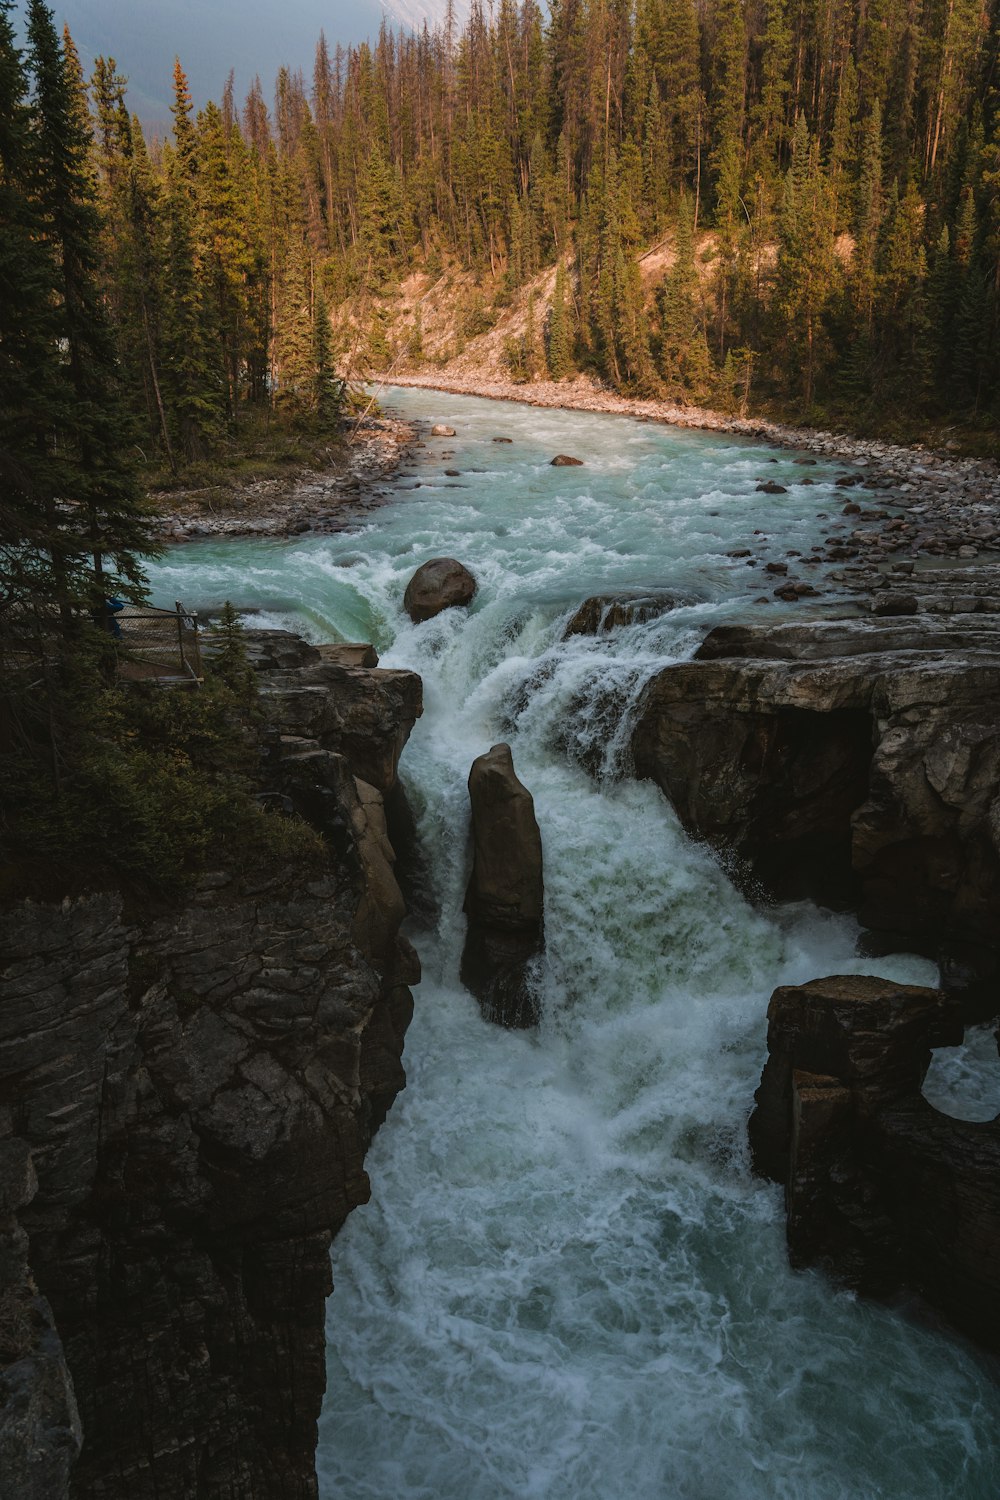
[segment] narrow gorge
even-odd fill
[[[262,785],[323,829],[333,856],[323,880],[225,869],[203,883],[180,917],[137,924],[110,895],[21,918],[10,929],[23,1005],[11,1025],[7,1070],[19,1090],[5,1149],[6,1256],[43,1296],[37,1326],[46,1410],[25,1406],[74,1496],[608,1500],[609,1496],[814,1500],[993,1500],[1000,1400],[995,1351],[996,1139],[1000,1076],[996,1047],[1000,645],[989,555],[952,568],[899,546],[908,494],[832,457],[603,416],[396,390],[391,405],[421,432],[397,478],[353,530],[280,539],[203,539],[171,550],[150,570],[155,597],[206,610],[229,598],[244,613],[273,738]],[[413,573],[433,558],[460,559],[475,584],[438,614],[403,609]],[[519,879],[497,883],[495,853],[520,848]],[[79,1437],[66,1366],[73,1376],[86,1443],[67,1482]]]

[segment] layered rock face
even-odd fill
[[[769,1006],[768,1056],[749,1129],[755,1169],[786,1187],[788,1252],[794,1266],[821,1264],[858,1290],[885,1296],[906,1288],[917,1291],[971,1337],[991,1349],[1000,1349],[1000,1193],[1000,1121],[978,1124],[952,1119],[936,1111],[919,1092],[934,1047],[959,1043],[963,1029],[955,1002],[937,990],[896,985],[873,977],[835,977],[776,990]]]
[[[772,627],[728,627],[712,631],[693,661],[664,669],[651,684],[632,743],[637,772],[659,783],[689,831],[732,853],[754,880],[780,895],[809,894],[836,904],[858,905],[863,923],[930,950],[942,944],[980,964],[996,947],[1000,919],[1000,635],[983,624],[960,629],[920,619],[903,622],[827,621]]]
[[[475,861],[465,900],[468,928],[461,966],[461,981],[479,1000],[486,1018],[514,1028],[537,1024],[538,1005],[530,983],[529,965],[543,947],[543,876],[541,840],[531,795],[516,776],[509,745],[499,743],[473,763],[469,779]]]
[[[326,870],[225,871],[203,876],[185,903],[136,920],[117,891],[53,906],[23,905],[0,918],[5,1005],[0,1010],[0,1075],[7,1112],[0,1120],[0,1258],[20,1279],[28,1321],[2,1380],[9,1404],[0,1427],[0,1491],[28,1500],[61,1500],[77,1437],[74,1389],[84,1442],[69,1482],[73,1496],[120,1500],[307,1500],[317,1494],[313,1460],[324,1372],[324,1303],[330,1289],[328,1245],[351,1209],[368,1198],[364,1151],[404,1079],[400,1057],[419,966],[398,929],[403,913],[381,795],[396,788],[397,757],[420,707],[420,682],[411,674],[339,666],[290,641],[272,644],[284,665],[263,674],[262,695],[276,732],[266,785],[313,819],[332,849]],[[19,1426],[8,1423],[11,1396]]]

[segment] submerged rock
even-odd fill
[[[509,1027],[525,1027],[538,1023],[538,1004],[530,983],[529,966],[543,949],[543,874],[541,841],[532,796],[515,775],[509,744],[497,744],[473,763],[469,778],[474,854],[473,870],[465,900],[468,928],[461,966],[461,980],[479,1000],[486,1017]]]
[[[905,1288],[918,1291],[974,1340],[996,1351],[1000,1341],[1000,1121],[976,1124],[951,1118],[934,1109],[920,1093],[933,1048],[960,1043],[964,1031],[955,1001],[941,992],[865,976],[838,976],[775,990],[768,1011],[768,1055],[749,1128],[755,1170],[785,1186],[789,1256],[794,1266],[824,1265],[854,1289],[885,1297]]]
[[[422,565],[408,583],[403,599],[404,608],[414,622],[419,623],[429,620],[448,608],[467,606],[476,593],[476,580],[469,570],[454,558],[435,558]]]
[[[600,635],[625,625],[646,623],[676,608],[678,603],[672,595],[646,592],[603,594],[589,597],[581,604],[564,631],[564,639],[579,635]]]

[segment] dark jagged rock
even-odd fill
[[[953,630],[920,618],[911,622],[823,621],[777,627],[724,627],[711,633],[693,661],[666,668],[651,682],[632,742],[637,772],[658,782],[690,831],[735,854],[761,883],[782,895],[812,894],[839,904],[858,904],[865,925],[903,935],[924,951],[957,943],[995,951],[1000,930],[1000,747],[996,732],[1000,703],[1000,632],[984,626]]]
[[[306,666],[264,676],[262,698],[275,726],[266,789],[311,816],[328,839],[329,863],[318,869],[221,870],[201,876],[188,897],[163,909],[125,913],[123,895],[112,890],[50,906],[24,902],[0,914],[0,966],[6,991],[0,1026],[0,1271],[20,1291],[21,1347],[3,1350],[0,1466],[21,1452],[21,1469],[0,1468],[0,1492],[26,1500],[63,1500],[75,1442],[74,1389],[85,1441],[70,1482],[76,1500],[315,1500],[314,1448],[323,1386],[330,1238],[370,1190],[363,1163],[367,1145],[405,1079],[400,1058],[420,963],[398,929],[405,907],[395,878],[380,790],[394,786],[397,754],[421,705],[416,676],[333,666],[307,658]]]
[[[428,561],[419,568],[408,583],[404,596],[404,608],[415,623],[421,623],[434,617],[446,609],[469,605],[476,592],[476,579],[459,561],[449,558],[439,558]]]
[[[630,593],[603,594],[589,597],[581,604],[564,631],[564,640],[576,635],[601,635],[626,625],[646,623],[678,607],[675,598],[666,594],[650,592]]]
[[[570,467],[583,466],[584,461],[572,456],[560,454],[554,457],[551,461],[551,466],[558,467]]]
[[[411,917],[424,926],[431,927],[437,922],[439,910],[432,886],[426,855],[420,840],[416,818],[402,779],[398,779],[384,798],[388,836],[396,857],[395,874]]]
[[[789,1254],[794,1266],[823,1265],[852,1287],[880,1297],[915,1289],[969,1336],[990,1349],[1000,1349],[1000,1120],[979,1125],[952,1119],[935,1110],[920,1094],[933,1047],[957,1044],[963,1035],[957,1004],[941,992],[868,977],[842,976],[775,990],[768,1012],[768,1055],[749,1128],[755,1170],[785,1185]]]
[[[543,878],[541,841],[532,798],[515,774],[509,745],[499,743],[473,763],[469,779],[474,849],[473,870],[465,900],[468,928],[461,968],[462,982],[477,996],[487,1018],[512,1027],[531,1026],[538,1021],[538,1005],[530,984],[529,966],[543,948]]]
[[[82,1435],[74,1392],[63,1346],[46,1299],[39,1294],[31,1273],[28,1237],[18,1219],[37,1194],[38,1180],[27,1140],[14,1134],[10,1108],[0,1109],[0,1495],[27,1500],[57,1500],[68,1493],[69,1476],[80,1450]]]
[[[250,628],[245,631],[245,647],[249,663],[258,670],[296,670],[304,666],[316,663],[321,659],[319,649],[292,632],[283,630]],[[203,638],[203,648],[210,653],[212,649],[211,632]]]
[[[757,492],[774,495],[787,493],[787,488],[774,480],[769,480],[756,485]]]
[[[421,681],[415,673],[394,669],[347,667],[321,660],[300,670],[267,672],[261,676],[261,699],[269,720],[280,726],[284,733],[318,741],[324,748],[346,756],[355,774],[386,793],[395,782],[399,758],[414,723],[421,711]]]

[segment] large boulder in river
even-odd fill
[[[543,948],[543,874],[541,841],[532,796],[515,775],[510,747],[500,743],[474,761],[469,779],[475,861],[465,900],[468,928],[461,968],[461,980],[479,1000],[486,1018],[514,1028],[536,1024],[539,1009],[530,982],[529,966]]]
[[[431,437],[452,437],[456,436],[456,430],[452,427],[445,424],[437,424],[432,427],[431,432]]]
[[[559,467],[568,467],[583,466],[584,461],[572,456],[560,454],[554,457],[550,466]]]
[[[564,631],[564,639],[579,635],[593,635],[606,634],[612,630],[627,625],[646,623],[676,608],[676,600],[665,593],[632,593],[602,594],[589,597],[581,604]]]
[[[822,1265],[853,1288],[883,1297],[915,1289],[971,1337],[991,1350],[1000,1350],[1000,1121],[972,1122],[940,1113],[921,1093],[933,1049],[960,1043],[964,1031],[956,1002],[943,992],[867,976],[835,976],[775,990],[768,1011],[768,1055],[749,1128],[755,1170],[784,1185],[789,1256],[795,1267]]]
[[[452,558],[435,558],[422,565],[408,582],[403,601],[405,610],[416,624],[429,620],[448,608],[466,606],[470,603],[476,592],[476,580],[464,565]]]

